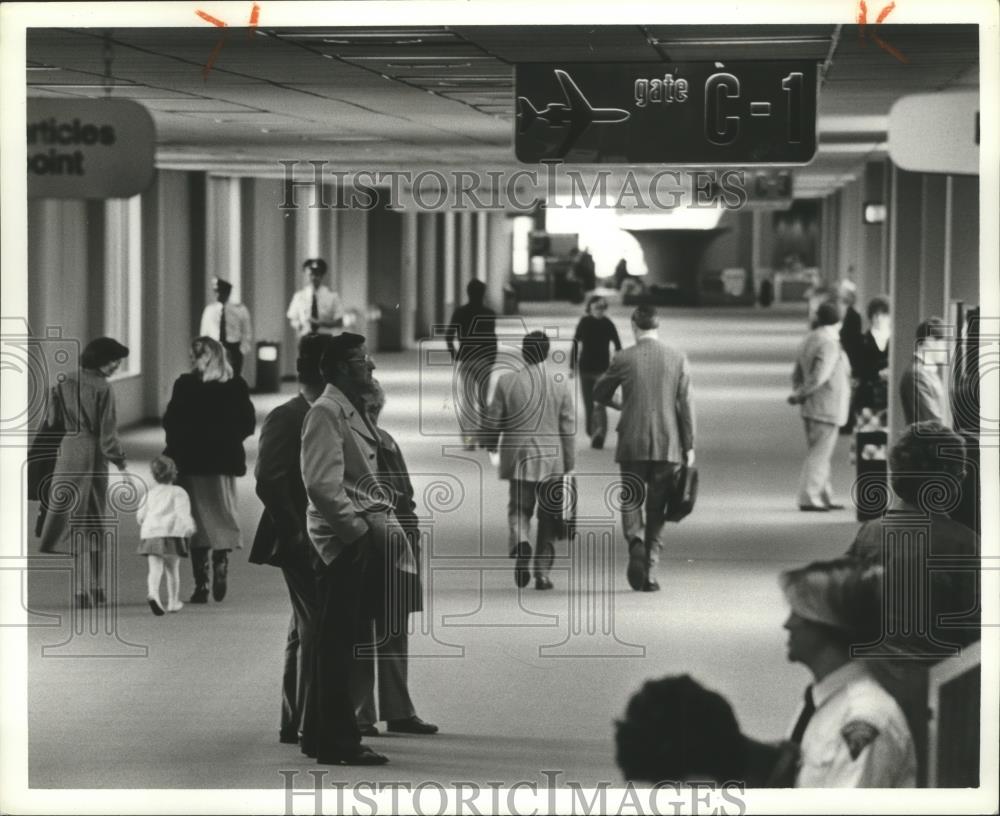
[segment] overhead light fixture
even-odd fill
[[[726,37],[706,38],[659,38],[655,37],[650,40],[651,44],[659,46],[678,47],[711,47],[740,46],[758,46],[776,47],[794,45],[816,45],[827,44],[831,41],[829,36],[818,36],[814,37],[784,37],[762,38]]]
[[[381,28],[356,30],[344,29],[328,29],[297,31],[281,31],[275,32],[278,37],[285,39],[319,39],[360,40],[371,41],[375,40],[417,38],[456,39],[456,35],[452,32],[443,29],[433,28]]]
[[[456,57],[454,61],[448,62],[441,62],[442,57],[435,57],[439,62],[423,62],[417,61],[397,62],[386,62],[385,68],[414,68],[426,70],[452,70],[456,68],[472,68],[472,63],[468,61],[469,57]],[[351,57],[352,60],[359,59],[369,59],[366,57]],[[419,60],[424,59],[421,56]]]
[[[385,39],[380,41],[379,44],[386,45],[398,45],[409,46],[422,44],[425,41],[419,37],[414,39]],[[325,44],[344,45],[348,46],[359,45],[368,45],[368,42],[358,42],[352,39],[324,39],[321,41]]]
[[[79,83],[70,84],[58,83],[35,83],[30,87],[55,90],[66,89],[104,89],[106,86],[102,83],[91,83],[87,84]],[[116,84],[123,84],[128,87],[138,87],[137,83],[125,82],[116,79]]]
[[[398,54],[389,54],[387,55],[361,55],[349,57],[353,61],[385,61],[389,65],[396,67],[413,67],[427,67],[427,63],[434,62],[442,63],[451,62],[467,62],[479,60],[495,61],[494,57],[478,55],[423,55],[405,56]]]
[[[63,69],[53,66],[42,65],[36,66],[31,65],[26,67],[26,71],[58,71]]]

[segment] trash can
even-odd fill
[[[402,313],[398,305],[392,306],[384,304],[380,304],[376,307],[378,314],[376,318],[377,330],[377,351],[402,351]]]
[[[280,391],[280,343],[267,341],[259,341],[256,345],[256,383],[255,392],[260,393],[276,393]]]
[[[503,288],[503,306],[502,313],[506,315],[518,314],[518,297],[517,292],[513,287],[508,285]]]
[[[855,438],[854,453],[856,461],[856,492],[857,520],[862,522],[883,517],[888,505],[889,492],[887,463],[886,459],[888,436],[885,430],[857,431]]]

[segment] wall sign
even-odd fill
[[[67,100],[28,98],[27,103],[27,153],[28,195],[32,198],[74,198],[99,199],[132,197],[148,188],[154,178],[155,130],[151,116],[143,106],[130,100],[106,99]]]
[[[532,163],[549,159],[580,163],[650,163],[726,165],[806,164],[816,152],[817,63],[808,61],[746,62],[631,63],[627,64],[520,64],[516,66],[515,154],[521,162]]]
[[[979,168],[979,93],[974,91],[907,95],[897,100],[890,110],[888,128],[888,147],[890,157],[897,166],[908,171],[978,175]]]

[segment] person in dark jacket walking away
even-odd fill
[[[588,299],[586,313],[580,320],[576,328],[571,356],[571,376],[578,371],[584,406],[586,432],[591,438],[592,447],[602,450],[607,430],[607,413],[604,404],[595,404],[593,397],[594,385],[610,365],[609,345],[613,345],[616,352],[623,348],[614,324],[606,315],[608,304],[603,297],[595,295]]]
[[[197,530],[190,543],[196,589],[190,599],[190,603],[207,603],[210,582],[215,601],[223,601],[227,590],[228,552],[242,547],[240,530],[236,515],[236,478],[247,473],[243,440],[254,433],[255,415],[247,384],[240,376],[235,376],[221,344],[208,336],[195,338],[191,346],[193,370],[176,379],[163,422],[166,438],[165,454],[176,462],[180,476],[178,482],[189,494]],[[210,551],[212,564],[211,579],[208,566]]]
[[[484,304],[486,285],[478,279],[472,279],[467,286],[468,303],[456,309],[450,320],[445,339],[451,357],[456,366],[454,385],[456,402],[463,441],[467,449],[474,449],[480,438],[486,412],[490,378],[497,355],[497,339],[495,329],[496,313]],[[459,344],[456,351],[455,344],[456,337]]]

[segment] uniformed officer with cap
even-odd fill
[[[876,641],[881,618],[881,567],[863,566],[857,559],[843,558],[785,571],[779,582],[792,611],[783,626],[788,630],[788,660],[805,664],[814,675],[814,682],[808,687],[789,738],[801,746],[801,762],[794,786],[806,788],[915,787],[916,764],[914,747],[904,715],[894,699],[872,678],[862,660],[851,658],[851,646]]]
[[[233,288],[231,283],[220,278],[215,278],[213,288],[218,302],[207,305],[203,311],[200,328],[200,334],[219,341],[226,350],[234,375],[241,376],[244,357],[251,352],[252,344],[252,333],[250,313],[246,306],[240,303],[230,302],[230,296]]]
[[[339,334],[345,326],[343,309],[339,295],[323,283],[327,270],[327,263],[321,257],[305,260],[303,267],[308,281],[305,286],[294,294],[286,315],[292,327],[300,337],[310,333]]]

